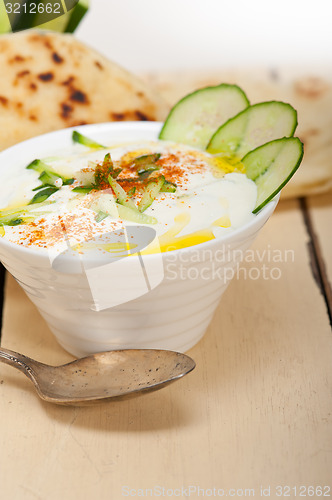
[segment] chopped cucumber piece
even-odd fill
[[[52,168],[43,161],[39,159],[36,159],[26,166],[26,169],[32,169],[41,174],[44,172],[48,171]]]
[[[134,164],[136,168],[141,169],[145,169],[149,166],[154,165],[160,158],[161,154],[157,153],[153,153],[155,154],[143,155],[134,159]]]
[[[162,154],[156,153],[153,154],[140,156],[140,157],[134,159],[134,164],[137,169],[138,177],[139,175],[140,180],[144,180],[152,173],[160,169],[160,167],[156,163],[159,159],[161,155]]]
[[[86,187],[90,186],[92,187],[95,181],[95,172],[97,164],[98,163],[92,162],[88,162],[88,167],[81,170],[76,171],[74,174],[75,179],[82,185]]]
[[[42,183],[42,186],[39,186],[38,188],[49,185],[56,185],[58,179],[61,179],[64,185],[69,185],[74,182],[74,178],[67,178],[55,172],[52,167],[40,159],[36,159],[29,164],[25,169],[30,169],[34,170],[40,174],[39,179]]]
[[[164,176],[160,176],[159,178],[151,180],[147,185],[145,189],[142,197],[138,205],[138,208],[140,212],[144,212],[153,202],[156,197],[162,188],[165,182],[165,180]]]
[[[130,197],[128,194],[116,180],[110,175],[108,178],[109,183],[115,194],[119,203],[122,205],[127,207],[133,210],[137,210],[137,208],[134,202]]]
[[[108,216],[112,217],[113,218],[117,218],[118,216],[118,212],[114,197],[112,194],[108,193],[101,193],[98,197],[92,204],[90,208],[98,213],[104,213]]]
[[[219,126],[237,114],[248,106],[249,102],[244,92],[236,85],[223,84],[213,87],[207,87],[196,91],[184,97],[173,107],[168,116],[160,133],[159,138],[163,140],[168,140],[186,144],[199,148],[205,149],[211,137]]]
[[[105,146],[102,145],[87,137],[76,131],[73,131],[72,138],[74,142],[78,143],[90,148],[95,149],[105,149]]]
[[[176,193],[177,188],[176,184],[166,180],[165,181],[161,189],[160,188],[160,192]]]
[[[136,210],[133,210],[127,206],[119,205],[121,204],[116,203],[117,208],[118,210],[118,214],[121,219],[137,223],[146,224],[157,224],[158,221],[155,217],[149,216]]]
[[[128,196],[132,197],[133,196],[135,195],[136,191],[136,186],[132,187],[128,192]]]
[[[257,186],[257,201],[253,213],[257,213],[262,208],[281,190],[290,179],[296,171],[300,164],[303,156],[303,145],[301,141],[295,137],[285,138],[272,141],[265,144],[248,153],[242,160],[242,162],[246,170],[247,177],[254,181]]]
[[[12,209],[4,210],[0,211],[0,224],[7,225],[14,225],[9,223],[19,220],[20,218],[21,222],[25,221],[28,217],[33,219],[38,216],[43,215],[49,212],[39,211],[37,210],[52,202],[43,202],[30,205],[26,205],[18,207]]]
[[[295,130],[297,125],[297,112],[291,105],[283,102],[273,101],[269,101],[256,104],[248,107],[219,127],[212,137],[206,149],[210,154],[220,153],[224,153],[228,155],[234,155],[241,159],[244,156],[250,151],[266,143],[279,138],[293,136]]]
[[[95,219],[96,222],[98,223],[105,219],[109,215],[105,212],[101,211],[99,211],[96,216]]]

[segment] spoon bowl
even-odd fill
[[[60,366],[50,366],[8,349],[0,349],[0,361],[8,364],[20,370],[33,382],[38,394],[43,400],[54,403],[78,405],[86,402],[114,398],[122,398],[148,391],[157,390],[181,378],[195,368],[195,363],[193,359],[184,354],[172,351],[151,349],[131,349],[103,352],[91,355]]]

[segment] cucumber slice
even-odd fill
[[[33,5],[27,1],[25,7],[23,1],[20,2],[20,7],[17,7],[19,3],[12,3],[12,11],[19,9],[17,14],[11,13],[11,23],[9,23],[8,15],[6,13],[5,6],[0,1],[0,33],[14,32],[37,27],[43,30],[49,30],[59,32],[73,33],[76,29],[87,12],[89,8],[89,0],[80,0],[72,9],[67,1],[65,10],[62,1],[58,2],[59,6],[53,2],[52,4],[47,0],[35,0]],[[47,19],[53,17],[52,12],[48,12],[52,5],[54,11],[58,11],[59,15],[48,21]],[[28,11],[35,12],[34,14],[29,14]]]
[[[297,112],[291,105],[283,102],[272,101],[255,104],[249,107],[222,125],[213,135],[207,147],[207,151],[212,154],[223,153],[241,158],[254,149],[266,143],[282,137],[290,137],[294,134],[297,124]]]
[[[207,87],[199,90],[184,97],[173,107],[168,116],[160,133],[159,138],[163,140],[169,140],[190,145],[198,148],[205,149],[211,137],[219,126],[237,114],[248,106],[249,102],[244,92],[236,85],[223,84],[213,87]]]
[[[72,138],[74,142],[78,143],[90,148],[95,149],[105,149],[105,146],[104,146],[85,136],[76,131],[73,131]]]
[[[254,181],[257,187],[257,200],[253,213],[260,211],[286,184],[297,170],[303,157],[303,145],[301,141],[295,137],[285,138],[272,141],[265,144],[248,153],[242,160],[246,173],[247,177]]]
[[[64,32],[70,33],[74,33],[74,32],[87,12],[89,8],[89,0],[80,0],[74,8],[66,15],[69,15],[69,19],[67,24],[64,30]]]

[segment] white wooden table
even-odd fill
[[[61,499],[118,499],[142,496],[191,498],[226,496],[263,498],[261,487],[270,498],[296,498],[310,495],[309,486],[323,486],[323,493],[332,495],[332,344],[331,321],[332,245],[331,235],[332,194],[299,200],[282,201],[254,244],[255,262],[245,264],[247,271],[254,265],[262,273],[263,266],[279,268],[278,278],[244,279],[244,273],[230,285],[203,340],[188,352],[197,362],[196,370],[182,380],[160,391],[137,398],[82,408],[54,406],[41,401],[35,393],[31,383],[20,373],[5,365],[0,365],[0,500]],[[13,279],[7,274],[2,335],[2,345],[50,364],[60,364],[73,359],[56,342],[36,310]],[[268,253],[277,251],[285,257],[282,262],[269,262]],[[320,489],[310,498],[319,498]]]

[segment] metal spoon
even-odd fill
[[[195,361],[184,354],[167,350],[139,349],[133,349],[103,352],[91,355],[60,366],[51,366],[41,363],[23,355],[6,349],[0,349],[0,361],[11,365],[24,373],[34,384],[38,394],[45,401],[61,404],[76,404],[108,398],[118,398],[151,390],[157,390],[187,374],[195,368]]]

